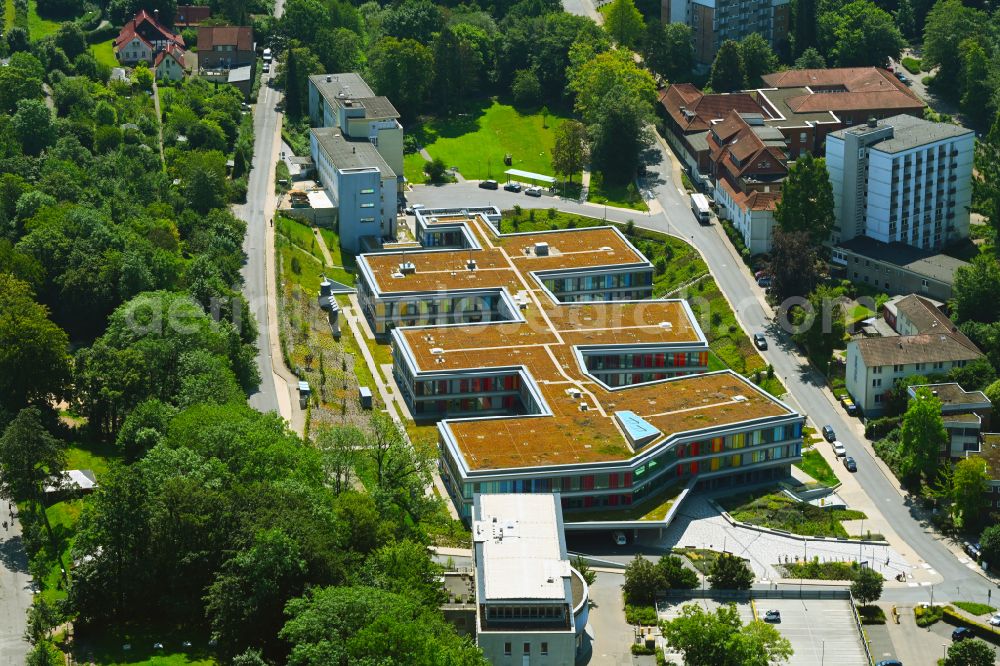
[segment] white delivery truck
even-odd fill
[[[711,220],[711,210],[706,196],[701,193],[694,193],[690,195],[690,203],[692,211],[701,224],[709,224]]]

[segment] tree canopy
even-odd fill
[[[904,475],[911,481],[922,474],[929,479],[933,479],[937,471],[938,457],[948,443],[948,436],[943,423],[940,400],[926,388],[917,389],[916,396],[912,399],[903,418],[901,434],[901,450],[903,458]]]
[[[765,666],[786,661],[793,653],[790,642],[772,626],[757,620],[743,626],[735,606],[731,604],[716,608],[714,612],[706,611],[698,604],[685,604],[679,616],[662,624],[662,632],[668,643],[684,654],[684,662],[689,666]]]
[[[776,223],[785,232],[806,232],[817,247],[829,239],[835,221],[833,194],[824,159],[815,157],[808,153],[803,153],[789,170],[789,174],[782,187],[782,196],[776,205],[774,215]]]
[[[869,0],[855,0],[847,4],[822,14],[819,19],[819,45],[826,54],[828,65],[838,67],[884,66],[890,58],[897,58],[905,45],[903,38],[892,16]]]

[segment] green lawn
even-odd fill
[[[74,655],[78,663],[94,663],[100,666],[181,666],[185,665],[212,666],[219,663],[212,655],[207,645],[209,637],[195,635],[172,628],[154,628],[144,626],[136,628],[120,629],[91,636],[84,630],[78,631],[74,647]],[[152,647],[156,643],[162,643],[165,649],[157,650]],[[183,647],[183,641],[190,641],[193,647],[187,648]],[[125,644],[129,646],[128,650],[124,649]]]
[[[634,183],[613,184],[605,184],[600,173],[593,172],[591,175],[588,201],[615,207],[632,209],[640,211],[648,211],[648,206],[643,200],[638,189],[629,189],[630,184],[634,187]]]
[[[784,564],[778,565],[785,570],[785,578],[794,579],[796,578],[818,580],[852,580],[857,576],[858,566],[855,562],[840,562],[834,561],[820,562],[814,559],[809,561]]]
[[[424,166],[427,162],[420,153],[411,153],[404,155],[404,174],[407,180],[411,184],[418,184],[426,182],[427,178],[423,170]]]
[[[986,604],[976,602],[964,601],[955,601],[953,605],[973,615],[984,615],[996,613],[996,608]]]
[[[863,512],[854,510],[827,510],[794,500],[784,494],[765,491],[746,493],[718,500],[720,505],[731,515],[734,520],[773,529],[778,529],[805,536],[823,536],[847,538],[848,534],[840,521],[861,519],[867,517]]]
[[[15,13],[14,0],[5,0],[4,9],[4,30],[5,34],[9,28],[13,26],[15,18]]]
[[[802,452],[802,459],[800,463],[795,463],[795,466],[811,476],[815,480],[825,486],[833,486],[840,482],[833,470],[823,457],[820,452],[814,449],[810,449]]]
[[[67,462],[67,469],[91,469],[99,480],[107,474],[109,459],[119,458],[121,453],[113,443],[100,443],[80,441],[72,444],[66,448]]]
[[[707,576],[710,572],[712,566],[721,554],[719,551],[704,549],[674,548],[672,553],[687,557],[694,567],[703,575]]]
[[[345,268],[333,268],[324,266],[324,257],[309,225],[279,214],[276,218],[276,244],[289,274],[294,281],[300,283],[307,293],[318,293],[319,285],[323,273],[332,280],[351,286],[354,286],[353,264]],[[321,228],[321,233],[335,265],[344,266],[338,236],[331,230]],[[296,274],[291,271],[293,257],[298,259],[300,273]]]
[[[710,348],[722,363],[726,367],[746,376],[753,378],[759,370],[761,374],[759,386],[772,395],[779,396],[785,394],[785,388],[777,375],[768,378],[766,371],[766,364],[754,347],[750,339],[740,326],[728,302],[722,294],[713,278],[707,276],[688,291],[687,299],[690,303],[693,311],[709,342]]]
[[[503,181],[505,168],[515,168],[547,175],[554,175],[551,163],[551,153],[556,129],[567,117],[549,113],[544,122],[540,113],[525,113],[497,100],[484,100],[479,107],[451,118],[435,118],[408,130],[433,158],[441,158],[448,167],[455,166],[466,179],[484,179],[490,177]],[[410,156],[406,176],[410,178],[417,162]],[[511,154],[512,160],[511,167],[504,166],[504,154]]]
[[[38,40],[56,32],[60,26],[59,22],[49,20],[41,17],[37,11],[37,4],[36,0],[29,0],[29,6],[28,27],[31,40]]]
[[[98,62],[112,68],[117,67],[119,64],[115,56],[113,48],[114,39],[111,39],[104,42],[97,43],[90,46],[90,52]]]

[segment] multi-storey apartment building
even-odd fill
[[[500,234],[485,212],[419,210],[416,218],[421,249],[360,255],[358,300],[375,333],[392,336],[394,377],[406,404],[417,420],[438,420],[442,475],[463,517],[469,517],[477,493],[559,493],[563,509],[585,520],[592,511],[625,511],[680,486],[746,482],[785,475],[800,455],[802,416],[732,371],[708,372],[708,343],[685,300],[652,300],[652,269],[647,259],[614,227],[595,227],[532,233]]]
[[[924,376],[942,375],[983,357],[981,352],[931,300],[915,295],[910,295],[886,305],[886,319],[898,334],[881,337],[865,337],[852,340],[847,345],[845,385],[847,390],[866,416],[873,417],[883,413],[887,394],[894,389],[897,380],[917,375]]]
[[[387,97],[376,95],[358,73],[337,73],[310,76],[308,86],[310,120],[313,127],[337,127],[347,137],[353,140],[365,140],[371,143],[397,176],[401,188],[403,181],[403,129],[399,121],[400,115]]]
[[[694,51],[696,60],[703,64],[710,64],[722,43],[730,39],[738,41],[753,33],[758,33],[768,41],[775,50],[781,51],[787,45],[790,21],[790,0],[661,0],[661,19],[663,23],[685,23],[691,27],[694,35]]]
[[[494,494],[476,496],[472,520],[476,613],[476,641],[489,662],[497,666],[511,665],[572,666],[583,650],[585,630],[589,614],[589,590],[581,574],[571,567],[565,541],[561,508],[555,495]]]
[[[365,140],[350,140],[338,127],[312,128],[310,137],[312,158],[320,181],[331,200],[337,208],[337,227],[342,248],[352,253],[360,252],[365,248],[380,247],[383,241],[395,238],[397,214],[397,176],[372,144]]]
[[[903,243],[923,250],[937,250],[954,241],[968,237],[972,166],[975,137],[973,131],[950,123],[936,123],[906,115],[899,115],[832,132],[827,139],[827,164],[834,195],[836,223],[831,239],[834,245],[846,242],[857,236],[865,236],[883,243]]]

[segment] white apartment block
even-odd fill
[[[974,131],[953,124],[932,122],[906,115],[899,115],[830,133],[826,141],[826,162],[833,189],[836,221],[831,240],[835,246],[862,235],[884,243],[901,243],[924,250],[937,250],[969,235],[969,213],[974,143]]]

